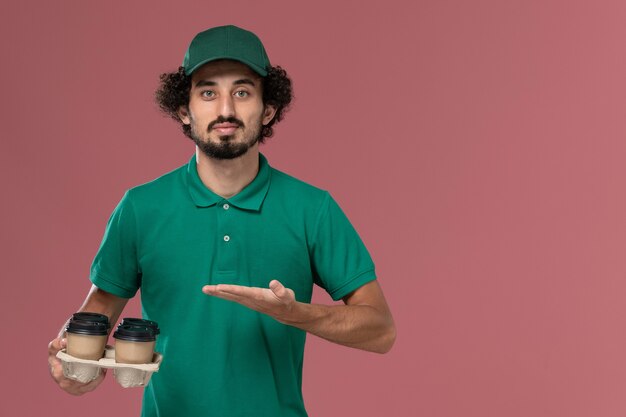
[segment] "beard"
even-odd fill
[[[249,129],[246,128],[243,122],[233,117],[225,118],[221,116],[207,126],[207,131],[210,132],[213,126],[218,123],[230,123],[237,124],[242,131],[243,135],[243,141],[236,143],[234,141],[235,135],[226,135],[218,136],[219,142],[215,142],[210,139],[203,139],[202,133],[198,131],[198,124],[195,123],[193,118],[190,113],[190,137],[201,151],[206,155],[211,158],[222,160],[234,159],[243,155],[253,146],[259,141],[260,137],[262,124],[260,118],[256,124]]]

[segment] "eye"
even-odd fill
[[[235,92],[235,96],[240,97],[238,98],[243,98],[249,96],[249,93],[247,91],[241,90]]]
[[[215,96],[215,93],[211,90],[205,90],[200,93],[201,96],[207,98],[211,98]]]

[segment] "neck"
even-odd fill
[[[237,194],[253,181],[258,172],[259,166],[259,158],[258,143],[252,147],[243,155],[237,158],[229,160],[220,160],[209,157],[196,147],[196,157],[198,174],[204,185],[216,194],[226,199],[230,198]]]

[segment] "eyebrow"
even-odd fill
[[[236,85],[240,85],[245,84],[253,86],[255,86],[255,84],[253,80],[248,78],[244,78],[246,79],[241,79],[234,82],[233,84]]]
[[[246,78],[242,78],[244,79],[240,79],[233,82],[233,85],[249,85],[254,86],[256,85],[252,79]],[[213,81],[207,80],[199,80],[195,85],[195,87],[212,86],[217,86],[217,83]]]
[[[195,86],[197,87],[208,86],[215,86],[218,84],[213,81],[203,80],[201,80],[197,82]]]

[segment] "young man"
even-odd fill
[[[230,25],[206,30],[193,38],[179,72],[162,75],[157,100],[164,111],[182,123],[183,132],[196,143],[196,153],[186,165],[153,181],[127,191],[112,215],[90,273],[93,286],[80,310],[107,314],[115,324],[128,300],[140,287],[144,317],[158,322],[161,330],[156,349],[165,356],[159,372],[154,374],[144,393],[143,416],[306,416],[301,390],[303,354],[306,331],[345,346],[382,353],[389,351],[395,339],[395,326],[374,272],[374,264],[355,230],[329,194],[270,167],[264,156],[259,153],[259,144],[272,134],[272,125],[281,119],[291,100],[291,82],[282,68],[271,66],[261,41],[252,33]],[[68,393],[79,395],[97,388],[105,375],[86,385],[64,378],[56,353],[66,345],[63,331],[49,344],[49,361],[53,379]],[[310,305],[313,283],[323,287],[334,300],[343,300],[344,305]]]

